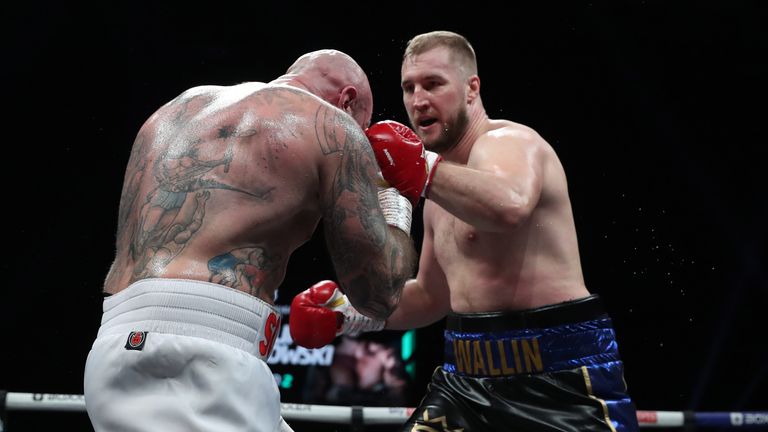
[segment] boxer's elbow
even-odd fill
[[[536,204],[535,200],[531,196],[525,195],[513,195],[506,204],[500,205],[496,215],[497,224],[502,230],[507,231],[514,230],[525,224],[532,214]]]

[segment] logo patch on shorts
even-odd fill
[[[142,350],[144,346],[148,332],[142,331],[134,331],[129,334],[125,347],[125,349],[130,350]]]

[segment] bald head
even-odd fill
[[[298,58],[288,69],[285,75],[276,81],[284,81],[295,85],[298,84],[322,99],[341,109],[351,115],[361,127],[365,128],[369,125],[372,113],[372,92],[366,74],[353,58],[339,50],[325,49],[307,53]]]

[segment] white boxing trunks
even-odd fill
[[[272,373],[266,363],[280,327],[280,314],[274,307],[250,295],[218,284],[181,279],[145,279],[104,300],[102,323],[85,365],[84,388],[87,412],[96,431],[173,432],[177,431],[258,432],[291,431],[280,415],[280,395]]]

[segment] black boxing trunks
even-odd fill
[[[638,430],[635,407],[627,393],[614,330],[598,296],[594,295],[582,299],[523,311],[448,315],[445,333],[445,364],[434,372],[425,397],[404,426],[403,431],[608,431],[621,432]]]

